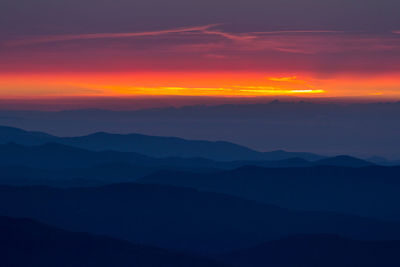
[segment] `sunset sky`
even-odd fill
[[[0,6],[0,95],[2,99],[18,99],[74,97],[132,97],[187,96],[243,98],[281,96],[312,98],[343,97],[394,100],[400,100],[400,18],[398,14],[400,3],[396,0],[373,1],[369,0],[274,0],[270,1],[252,0],[245,1],[233,0],[174,0],[170,1],[152,0],[84,0],[78,1],[56,0],[2,0]]]

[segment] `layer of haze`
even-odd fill
[[[261,151],[269,151],[279,149],[314,152],[326,155],[348,154],[367,158],[374,155],[386,157],[390,159],[400,159],[400,122],[400,102],[394,103],[318,103],[286,101],[266,101],[261,104],[244,104],[238,101],[234,104],[215,105],[211,106],[200,105],[175,108],[139,109],[144,102],[131,102],[127,100],[119,100],[118,105],[135,107],[140,110],[130,111],[115,111],[94,109],[82,110],[59,111],[55,112],[43,111],[0,110],[0,125],[6,125],[31,130],[42,131],[62,136],[72,136],[88,134],[101,131],[116,133],[139,133],[162,136],[176,136],[190,139],[221,140],[229,141],[248,146]],[[194,103],[202,99],[194,98],[181,99],[180,103],[176,99],[170,99],[170,104]],[[97,103],[112,108],[113,101],[109,99],[104,103]],[[223,99],[213,99],[214,104],[222,103]],[[48,108],[55,108],[49,104]],[[162,101],[158,100],[160,106]]]

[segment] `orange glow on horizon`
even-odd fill
[[[228,97],[296,96],[319,97],[375,97],[379,98],[384,97],[400,99],[400,76],[394,75],[367,77],[349,77],[343,76],[324,78],[315,77],[311,74],[303,74],[289,75],[272,73],[218,72],[214,73],[166,72],[148,72],[146,73],[101,73],[59,74],[14,74],[0,75],[0,97],[5,98],[75,97],[113,97],[136,96],[195,96]]]

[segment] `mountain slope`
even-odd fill
[[[126,162],[133,161],[143,163],[152,162],[153,159],[145,156],[134,153],[125,153],[108,151],[100,152],[96,152],[73,147],[55,143],[50,143],[37,146],[24,146],[17,144],[12,143],[4,145],[0,145],[0,159],[1,165],[22,165],[32,167],[54,168],[77,167],[84,167],[92,165],[110,162]]]
[[[0,166],[13,165],[18,165],[36,168],[43,168],[48,169],[89,167],[94,165],[105,164],[125,163],[137,166],[158,166],[158,170],[163,168],[166,169],[199,170],[216,169],[232,169],[247,165],[261,166],[274,168],[291,167],[304,167],[318,165],[320,161],[314,162],[310,162],[300,158],[292,158],[283,160],[271,161],[215,161],[203,158],[187,158],[171,157],[167,158],[151,157],[132,152],[106,151],[94,151],[57,143],[47,143],[43,145],[31,146],[26,146],[13,143],[9,143],[4,145],[0,145]],[[350,166],[359,167],[361,161],[365,166],[373,164],[351,157],[337,161],[338,165]],[[336,157],[330,161],[328,157],[325,161],[335,162]]]
[[[314,160],[321,159],[324,157],[310,153],[294,153],[282,151],[275,151],[262,153],[233,143],[221,141],[214,142],[214,141],[189,140],[173,137],[166,137],[152,136],[137,134],[113,134],[101,132],[85,136],[75,137],[59,137],[37,132],[30,132],[15,128],[0,126],[0,144],[6,144],[12,142],[24,145],[38,145],[48,143],[58,143],[86,149],[99,151],[104,150],[112,150],[124,152],[134,152],[153,157],[180,157],[187,158],[198,157],[221,161],[250,160],[281,160],[296,157],[300,157],[309,160]]]
[[[195,190],[165,186],[132,184],[119,184],[103,187],[62,189],[43,187],[0,187],[0,215],[15,217],[29,217],[65,229],[105,235],[138,243],[149,244],[165,248],[195,252],[220,252],[248,247],[265,241],[277,239],[293,234],[332,233],[359,239],[385,239],[400,238],[400,224],[383,222],[354,216],[320,212],[297,212],[221,194],[201,192]]]
[[[219,256],[219,258],[226,262],[238,267],[262,267],[266,266],[281,267],[303,267],[307,266],[320,267],[358,267],[362,266],[375,267],[393,267],[400,266],[400,241],[360,241],[348,239],[332,235],[316,235],[314,236],[295,236],[262,244],[248,249]]]
[[[246,159],[257,160],[262,160],[262,153],[232,143],[220,141],[216,142],[207,141],[189,140],[173,137],[165,137],[149,136],[138,134],[130,134],[126,135],[103,133],[97,133],[90,135],[81,137],[65,138],[61,140],[62,143],[87,149],[94,150],[112,150],[128,152],[134,152],[154,157],[197,157],[226,161]]]
[[[334,166],[355,167],[364,167],[373,165],[372,163],[364,160],[345,155],[340,155],[342,156],[338,156],[329,158],[321,159],[319,160],[314,162],[315,165],[326,166]]]
[[[308,161],[316,161],[322,159],[326,157],[317,154],[304,152],[289,152],[282,150],[276,150],[274,151],[264,152],[263,155],[263,159],[266,160],[272,160],[270,161],[278,160],[282,160],[292,158],[301,158]]]
[[[167,171],[154,174],[138,180],[142,183],[163,184],[194,188],[207,191],[224,193],[262,202],[299,210],[315,210],[345,213],[388,220],[400,220],[400,209],[398,205],[400,198],[400,167],[391,167],[373,166],[358,168],[331,166],[318,166],[303,168],[267,168],[247,166],[233,170],[206,174],[199,174]]]
[[[37,145],[55,141],[57,137],[41,132],[26,131],[21,129],[10,127],[4,126],[0,126],[0,144],[3,144],[12,143],[12,142],[24,145]]]
[[[135,245],[128,242],[101,236],[96,236],[84,233],[78,233],[61,230],[27,219],[21,219],[5,217],[0,217],[0,245],[1,257],[0,262],[1,266],[23,267],[27,266],[36,267],[51,267],[55,266],[64,267],[110,267],[114,266],[125,267],[166,267],[209,266],[220,266],[224,265],[209,260],[189,256],[184,254],[171,252],[157,248],[140,245]]]

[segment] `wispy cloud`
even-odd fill
[[[10,41],[5,44],[7,45],[14,46],[36,44],[53,42],[57,42],[77,40],[101,39],[128,38],[137,37],[156,36],[177,33],[202,32],[207,32],[207,30],[218,25],[219,24],[210,24],[210,25],[187,27],[154,31],[137,32],[119,33],[98,33],[80,34],[58,35],[51,35],[35,37],[23,38],[19,40]],[[213,33],[215,34],[222,35],[219,33]]]
[[[400,41],[394,41],[386,36],[372,36],[368,34],[359,33],[355,36],[349,32],[329,30],[296,30],[248,32],[229,32],[222,29],[222,24],[209,24],[207,25],[185,27],[151,31],[116,33],[96,33],[23,37],[19,39],[6,42],[5,45],[12,46],[22,46],[46,43],[99,39],[113,39],[136,38],[151,36],[157,36],[167,38],[172,34],[179,34],[181,38],[188,38],[191,36],[196,36],[191,43],[184,42],[180,43],[181,39],[173,38],[174,43],[160,41],[157,45],[157,51],[164,51],[159,47],[170,49],[180,53],[187,52],[206,52],[209,54],[217,54],[222,51],[224,53],[219,53],[221,59],[229,51],[257,51],[261,52],[266,51],[274,51],[282,53],[300,54],[335,53],[346,51],[369,51],[398,50],[400,45]],[[393,34],[400,34],[400,31],[393,31]],[[221,38],[220,39],[208,38],[209,36]]]
[[[216,27],[222,24],[207,24],[209,25],[185,27],[170,29],[152,31],[136,32],[114,33],[98,33],[78,34],[56,35],[52,35],[29,37],[23,37],[17,40],[8,41],[5,44],[9,46],[18,46],[38,44],[45,43],[58,42],[79,40],[102,39],[128,38],[152,36],[159,36],[171,34],[199,33],[206,35],[212,35],[219,36],[231,41],[240,42],[246,41],[250,42],[253,41],[255,42],[263,40],[263,35],[280,34],[307,33],[339,33],[339,31],[313,31],[309,30],[297,31],[278,31],[260,32],[238,33],[232,33],[216,29]],[[288,48],[278,48],[281,50],[291,50]]]
[[[257,39],[257,36],[250,34],[238,34],[230,33],[222,31],[216,30],[211,30],[211,26],[210,28],[203,30],[202,33],[212,35],[217,35],[225,38],[230,40],[237,41],[245,41]]]
[[[316,33],[314,34],[323,33],[345,33],[345,31],[329,30],[279,30],[277,31],[269,31],[255,32],[252,33],[256,34],[292,34],[301,33]]]

